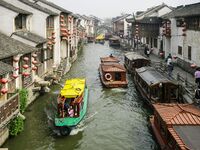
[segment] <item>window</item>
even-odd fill
[[[181,55],[182,55],[182,47],[180,46],[178,46],[178,54]]]
[[[149,37],[147,37],[146,40],[146,44],[149,44]]]
[[[53,16],[49,16],[47,19],[47,28],[54,28],[54,17]]]
[[[191,17],[186,19],[187,28],[189,29],[196,30],[200,30],[200,17]]]
[[[192,47],[190,46],[188,46],[188,59],[191,60],[192,51]]]
[[[157,40],[158,39],[154,38],[154,47],[157,48]]]
[[[176,26],[178,27],[182,27],[183,22],[182,19],[177,19],[176,22]]]
[[[26,15],[20,14],[15,18],[15,26],[16,30],[22,29],[26,28]]]

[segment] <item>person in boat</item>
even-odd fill
[[[64,117],[65,115],[65,110],[64,106],[66,98],[63,96],[59,95],[57,102],[58,102],[58,115],[59,113],[60,117]]]
[[[113,57],[112,52],[109,57]]]

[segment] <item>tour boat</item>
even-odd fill
[[[55,120],[55,126],[59,128],[61,136],[62,135],[69,135],[72,129],[78,125],[84,117],[86,113],[87,109],[88,97],[88,89],[86,85],[86,81],[85,79],[75,78],[73,79],[66,80],[64,87],[61,89],[60,94],[57,99],[58,106],[57,107],[57,114]]]
[[[120,47],[120,38],[116,37],[111,37],[113,38],[109,38],[109,46],[118,47]]]
[[[142,67],[135,70],[134,79],[136,89],[137,89],[148,103],[148,104],[152,105],[152,103],[156,103],[160,102],[161,103],[182,102],[180,95],[180,88],[178,84],[170,80],[166,77],[160,73],[156,71],[156,69],[152,67],[148,66],[144,67]]]
[[[125,54],[124,59],[124,65],[128,72],[129,73],[132,75],[136,74],[135,73],[135,69],[137,69],[145,66],[149,66],[151,64],[151,60],[146,58],[143,56],[135,52],[129,52]]]
[[[199,143],[200,135],[200,111],[198,107],[192,104],[187,104],[167,103],[163,104],[157,103],[159,104],[153,104],[154,112],[154,116],[153,114],[150,118],[150,124],[153,130],[153,132],[160,146],[160,149],[165,150],[196,150],[200,148],[200,141]]]
[[[110,88],[127,87],[128,81],[127,83],[126,75],[126,71],[125,67],[121,64],[120,64],[118,59],[115,57],[111,55],[112,56],[101,58],[101,63],[99,67],[99,69],[100,77],[101,81],[105,87]]]

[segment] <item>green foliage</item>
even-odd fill
[[[24,113],[25,110],[27,105],[28,97],[28,90],[26,89],[22,89],[20,90],[19,90],[20,104],[20,112],[23,113]]]
[[[9,132],[11,136],[15,136],[21,132],[23,131],[24,127],[24,122],[22,118],[18,116],[18,117],[15,118],[10,122],[9,127]]]

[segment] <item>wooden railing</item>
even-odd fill
[[[6,125],[10,122],[10,120],[14,118],[19,112],[20,107],[18,106],[20,105],[19,102],[19,94],[17,93],[15,94],[6,101],[5,101],[1,103],[0,104],[0,128]]]
[[[188,95],[192,100],[194,97],[194,93],[196,88],[197,88],[195,84],[190,81],[188,81],[187,75],[186,77],[178,73],[177,73],[171,78],[177,81],[181,86],[182,84],[182,91],[184,95],[184,93],[188,94]],[[168,74],[167,68],[167,64],[164,63],[160,61],[158,62],[153,61],[152,64],[153,68],[154,67],[160,72],[166,75]]]

